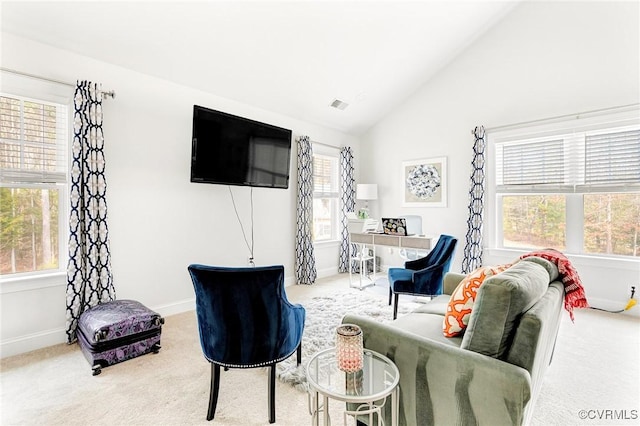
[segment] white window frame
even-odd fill
[[[68,256],[68,230],[69,191],[70,147],[73,134],[73,86],[60,84],[7,72],[2,72],[2,85],[0,92],[3,96],[45,104],[53,104],[65,110],[66,114],[66,135],[64,136],[62,157],[67,160],[62,177],[59,173],[54,173],[58,182],[46,182],[51,179],[44,177],[38,179],[36,173],[19,181],[12,182],[8,178],[0,179],[0,186],[7,187],[49,189],[55,189],[59,191],[58,206],[58,268],[36,271],[23,272],[0,276],[1,293],[7,293],[61,285],[58,277],[66,275]]]
[[[570,190],[565,185],[551,186],[543,191],[534,187],[512,192],[501,192],[497,191],[496,144],[511,141],[529,140],[537,138],[548,139],[556,135],[565,135],[569,133],[593,133],[610,131],[615,129],[636,128],[640,125],[640,112],[636,106],[612,112],[604,113],[583,114],[572,119],[565,118],[545,121],[538,124],[516,126],[493,130],[489,129],[486,133],[487,147],[486,165],[487,171],[485,230],[485,246],[489,255],[503,255],[529,251],[525,249],[503,247],[501,196],[515,194],[529,194],[560,193],[566,196],[566,253],[588,259],[606,259],[637,263],[638,259],[628,256],[619,255],[584,253],[583,248],[583,194],[609,192],[637,192],[640,188],[636,185],[619,185],[614,188],[608,187],[590,187],[579,182],[573,183]]]
[[[317,157],[329,159],[335,164],[334,174],[331,178],[335,184],[335,191],[325,192],[316,192],[314,187],[313,197],[315,201],[316,198],[329,198],[335,200],[333,210],[331,213],[331,237],[326,239],[316,239],[314,234],[314,244],[331,243],[339,241],[340,235],[340,219],[339,215],[340,207],[340,160],[339,153],[336,149],[332,149],[323,145],[315,144],[313,146],[313,158]]]

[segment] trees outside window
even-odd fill
[[[5,94],[0,97],[0,273],[4,275],[52,270],[60,270],[61,233],[63,216],[60,212],[60,207],[66,196],[66,179],[68,158],[67,147],[68,127],[67,106]]]
[[[554,127],[536,131],[525,129],[512,132],[488,134],[493,153],[495,195],[497,248],[532,249],[551,248],[576,254],[640,257],[640,131],[639,118],[629,119],[600,119],[601,123],[590,122],[569,127],[565,122]]]
[[[0,192],[0,251],[2,259],[0,263],[0,273],[7,274],[47,270],[59,268],[59,189],[52,189],[1,187]]]
[[[594,254],[610,254],[640,257],[640,193],[607,193],[605,194],[584,194],[584,252]]]
[[[314,190],[313,195],[313,239],[315,242],[336,240],[338,235],[339,185],[339,164],[337,156],[314,154],[313,165]]]
[[[566,219],[566,205],[564,195],[510,195],[502,197],[503,217],[503,246],[508,247],[533,249],[551,247],[561,250],[566,249],[566,229],[565,225]]]

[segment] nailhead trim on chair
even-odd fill
[[[209,362],[219,365],[226,368],[252,368],[268,366],[282,361],[293,355],[297,349],[287,355],[274,360],[267,361],[255,364],[244,365],[242,364],[231,364],[219,362],[205,357]]]

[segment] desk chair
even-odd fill
[[[207,421],[214,418],[219,390],[220,369],[266,367],[270,368],[268,392],[269,422],[275,423],[275,390],[276,364],[297,352],[297,365],[301,364],[301,342],[305,319],[305,311],[302,306],[289,304],[284,287],[284,266],[273,266],[242,268],[234,268],[197,265],[189,265],[188,270],[192,279],[196,296],[196,309],[201,346],[205,357],[211,364],[211,383]]]
[[[389,292],[389,305],[391,305],[393,295],[394,304],[393,311],[393,319],[397,319],[398,300],[400,294],[407,294],[425,296],[434,296],[442,293],[443,280],[445,273],[449,271],[451,261],[452,261],[457,241],[454,237],[447,235],[441,235],[438,241],[434,247],[425,257],[415,260],[405,262],[405,268],[390,268],[388,271],[388,279],[390,287]]]

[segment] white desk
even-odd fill
[[[379,233],[349,233],[349,237],[350,243],[358,245],[358,251],[356,255],[351,257],[349,265],[350,282],[352,287],[362,289],[375,283],[376,261],[375,247],[380,246],[393,247],[409,249],[430,250],[432,246],[432,237],[422,236],[398,236]],[[354,286],[352,282],[352,265],[354,261],[359,262],[359,285]],[[373,272],[371,277],[368,277],[371,282],[363,284],[363,277],[367,279],[366,268],[369,261],[373,261]]]

